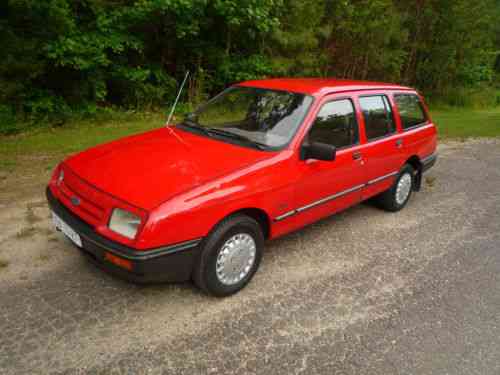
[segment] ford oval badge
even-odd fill
[[[79,198],[75,196],[71,197],[71,203],[76,206],[78,206],[81,202]]]

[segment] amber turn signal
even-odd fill
[[[110,262],[122,268],[124,268],[130,271],[133,269],[133,263],[129,260],[124,259],[114,255],[108,252],[105,252],[105,259]]]

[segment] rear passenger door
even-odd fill
[[[362,141],[364,144],[361,150],[361,156],[365,163],[365,187],[362,192],[362,199],[366,199],[388,189],[392,184],[402,165],[404,156],[402,150],[403,143],[402,136],[397,130],[392,103],[390,97],[384,94],[375,93],[367,95],[359,95],[357,103],[362,115],[363,123]]]

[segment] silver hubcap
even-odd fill
[[[402,175],[398,182],[397,188],[396,191],[396,202],[400,205],[404,203],[407,199],[410,193],[412,186],[412,177],[410,173],[406,172],[406,173]]]
[[[220,282],[226,285],[233,285],[239,282],[248,275],[255,261],[256,255],[256,245],[254,239],[248,234],[241,233],[233,236],[226,241],[218,254],[216,266],[216,273]]]

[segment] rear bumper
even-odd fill
[[[422,160],[422,172],[426,172],[436,164],[438,156],[436,152],[428,157]]]
[[[48,202],[51,209],[74,230],[80,235],[83,247],[78,249],[93,263],[103,269],[119,277],[135,283],[176,282],[186,281],[190,279],[194,262],[201,239],[197,239],[169,246],[149,250],[139,251],[110,240],[96,233],[92,227],[73,213],[56,199],[48,187],[46,193]],[[132,271],[119,267],[105,259],[105,253],[110,253],[120,258],[130,261],[132,265]]]

